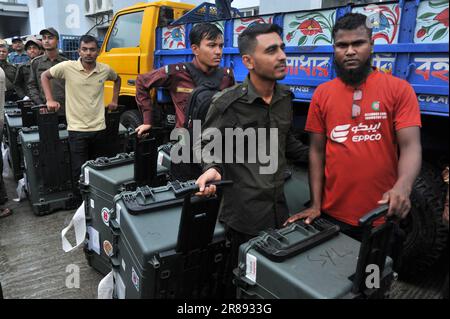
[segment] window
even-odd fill
[[[162,6],[159,11],[158,26],[159,27],[164,27],[171,23],[173,20],[174,22],[174,11],[172,8],[164,6]]]
[[[239,10],[242,16],[243,17],[247,17],[254,16],[259,14],[259,9],[257,8],[247,8],[245,9],[241,9]]]
[[[143,17],[143,11],[133,13],[119,16],[117,19],[109,37],[107,46],[106,51],[109,51],[114,48],[122,48],[139,47],[140,41],[141,30]]]
[[[43,0],[36,0],[36,7],[39,8],[43,6]]]

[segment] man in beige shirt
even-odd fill
[[[106,129],[105,116],[105,107],[103,101],[103,95],[105,81],[114,81],[114,90],[112,102],[107,106],[111,110],[115,110],[118,105],[118,99],[121,83],[121,79],[112,68],[105,64],[95,62],[99,51],[97,39],[89,35],[85,35],[80,38],[79,53],[80,57],[79,61],[67,61],[59,63],[43,73],[41,79],[47,102],[48,111],[56,111],[60,108],[60,104],[54,100],[50,86],[50,80],[54,78],[65,80],[65,92],[66,100],[65,111],[69,134],[69,145],[71,157],[73,184],[77,185],[81,171],[81,167],[86,161],[105,155],[104,146],[108,144],[105,138],[104,130]],[[75,193],[79,195],[79,192],[75,186]]]

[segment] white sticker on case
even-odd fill
[[[246,258],[246,278],[255,283],[256,283],[257,267],[257,260],[256,256],[247,253]]]

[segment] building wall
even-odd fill
[[[257,0],[235,0],[232,2],[232,6],[239,9],[246,8],[258,7],[261,14],[271,13],[278,12],[285,12],[301,10],[315,9],[320,8],[322,4],[322,0]],[[200,0],[183,0],[181,1],[191,3],[197,5],[206,1]],[[208,2],[214,3],[214,0],[207,1]],[[179,2],[181,0],[174,0]]]
[[[114,13],[126,7],[131,6],[137,3],[138,2],[153,2],[151,1],[145,1],[127,0],[113,0],[113,11]]]
[[[30,34],[38,34],[41,29],[45,28],[45,22],[44,7],[42,7],[38,8],[36,5],[36,1],[32,0],[30,0],[29,2],[28,0],[29,14]]]
[[[314,9],[321,8],[322,0],[307,0],[303,1],[281,0],[276,1],[272,0],[260,0],[260,14],[263,14],[279,12],[288,12],[293,11]]]
[[[26,5],[26,0],[21,0],[13,2],[8,1],[4,0],[0,0],[0,38],[8,39],[14,36],[19,35],[28,35],[30,31],[28,20],[28,9]]]
[[[0,39],[10,38],[17,35],[30,35],[30,29],[28,19],[20,17],[0,16]]]
[[[94,25],[94,20],[85,17],[84,0],[47,0],[43,1],[43,6],[39,8],[36,7],[36,0],[30,0],[28,1],[30,16],[30,25],[32,34],[38,34],[40,30],[46,27],[54,27],[60,34],[75,35],[79,35],[87,33]]]
[[[24,30],[24,34],[38,34],[41,29],[52,26],[58,30],[60,34],[73,35],[79,35],[87,33],[95,24],[95,18],[90,18],[85,16],[85,2],[90,0],[44,0],[41,8],[36,7],[37,0],[18,0],[19,3],[26,3],[29,7],[29,23],[22,23],[20,28]],[[282,0],[234,0],[231,6],[239,8],[259,7],[260,14],[310,9],[321,7],[322,0],[306,0],[302,1]],[[113,0],[113,13],[123,8],[133,5],[140,0]],[[177,2],[184,2],[196,5],[200,4],[205,1],[214,3],[214,0],[171,0]],[[91,34],[102,37],[104,34],[104,30],[99,32],[94,28]],[[145,2],[151,2],[156,0],[148,0]]]
[[[232,3],[232,7],[238,8],[258,7],[261,0],[234,0]],[[216,3],[215,2],[215,0],[170,0],[176,2],[190,3],[196,5],[198,5],[204,2]],[[148,1],[146,2],[151,2],[152,0]],[[288,1],[286,0],[280,0],[283,1]]]

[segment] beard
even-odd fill
[[[345,69],[343,65],[334,60],[334,67],[337,75],[345,84],[354,86],[362,83],[366,79],[370,72],[372,68],[371,62],[373,57],[369,57],[364,64],[355,69]]]

